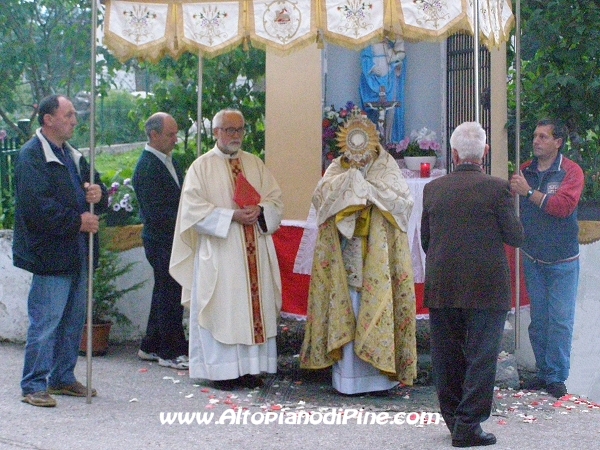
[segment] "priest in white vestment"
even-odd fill
[[[198,158],[189,168],[184,181],[177,220],[169,273],[183,286],[182,303],[190,309],[189,364],[190,378],[209,379],[219,389],[230,390],[239,387],[260,387],[263,381],[256,375],[276,372],[277,366],[276,333],[282,298],[280,273],[272,235],[280,226],[283,210],[281,189],[260,158],[241,149],[245,123],[243,115],[238,110],[226,109],[216,114],[212,123],[216,144],[212,150]],[[246,179],[260,197],[256,202],[248,192]]]
[[[342,394],[355,394],[388,390],[400,383],[411,385],[416,377],[415,298],[412,265],[406,230],[413,205],[412,196],[396,162],[381,146],[373,124],[356,111],[338,136],[343,154],[332,162],[316,187],[313,197],[319,231],[314,257],[309,294],[307,323],[301,354],[301,368],[320,369],[332,366],[332,386]]]

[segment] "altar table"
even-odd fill
[[[302,317],[306,316],[309,284],[312,265],[312,257],[317,236],[316,217],[312,207],[309,216],[306,221],[283,221],[281,227],[273,236],[277,252],[282,280],[282,292],[283,300],[282,313],[289,316]],[[427,317],[427,309],[423,307],[423,286],[425,262],[425,255],[421,248],[420,241],[420,223],[422,208],[422,195],[425,184],[444,174],[446,170],[434,169],[430,178],[415,178],[413,172],[406,169],[402,169],[415,203],[409,222],[407,232],[410,246],[415,277],[416,309],[419,318]]]
[[[282,314],[293,317],[302,318],[306,316],[313,253],[317,235],[316,219],[314,209],[312,208],[306,221],[282,221],[282,226],[273,236],[278,257],[282,281],[282,293],[283,299]],[[445,170],[434,169],[430,178],[419,178],[417,174],[402,168],[404,175],[414,200],[414,207],[408,225],[407,233],[411,252],[415,284],[416,312],[418,319],[428,318],[428,310],[423,305],[423,285],[425,270],[425,254],[421,248],[420,231],[422,210],[423,190],[425,185],[436,178],[445,174]],[[521,285],[521,305],[530,304],[526,292],[522,268],[520,277]],[[514,249],[506,246],[511,267],[511,271],[514,280]],[[515,304],[514,291],[513,293],[513,305]]]

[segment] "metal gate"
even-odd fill
[[[446,140],[448,144],[447,159],[447,166],[451,171],[452,165],[451,150],[449,144],[451,135],[455,128],[463,122],[475,120],[475,97],[473,37],[465,34],[456,34],[447,38],[447,100],[446,127],[447,133]],[[491,60],[490,53],[485,47],[480,45],[479,57],[480,69],[480,113],[481,125],[486,131],[488,145],[491,141]],[[483,162],[483,167],[486,173],[491,173],[491,145],[490,150]]]

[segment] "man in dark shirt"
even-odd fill
[[[150,312],[145,336],[142,341],[138,355],[143,360],[158,361],[159,365],[182,370],[188,369],[188,347],[183,328],[183,307],[181,303],[181,286],[169,275],[169,264],[183,176],[176,162],[172,160],[171,153],[177,142],[178,125],[171,115],[159,111],[148,119],[145,126],[148,142],[137,164],[133,178],[133,185],[139,202],[141,217],[144,224],[142,236],[146,257],[154,271],[154,285]]]

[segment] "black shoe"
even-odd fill
[[[455,420],[454,418],[446,420],[445,421],[446,425],[452,435],[453,431],[454,433]]]
[[[494,434],[481,431],[481,433],[477,434],[473,434],[468,436],[460,439],[452,439],[452,447],[464,447],[483,446],[492,445],[497,442],[496,438]]]
[[[240,383],[240,378],[235,378],[237,379],[219,380],[212,380],[212,383],[213,387],[219,390],[228,391],[234,390],[238,387],[240,387],[241,381]]]
[[[242,386],[250,389],[261,388],[265,385],[262,379],[257,376],[248,374],[244,375],[239,379]]]
[[[546,382],[541,379],[537,377],[534,378],[529,380],[522,383],[522,388],[526,390],[542,390],[546,389],[547,385]]]
[[[394,395],[395,391],[395,388],[390,388],[392,389],[388,389],[376,391],[371,391],[364,394],[362,395],[367,395],[373,397],[387,397],[391,395]]]
[[[568,394],[565,384],[562,382],[556,382],[548,384],[545,390],[551,395],[558,399]]]

